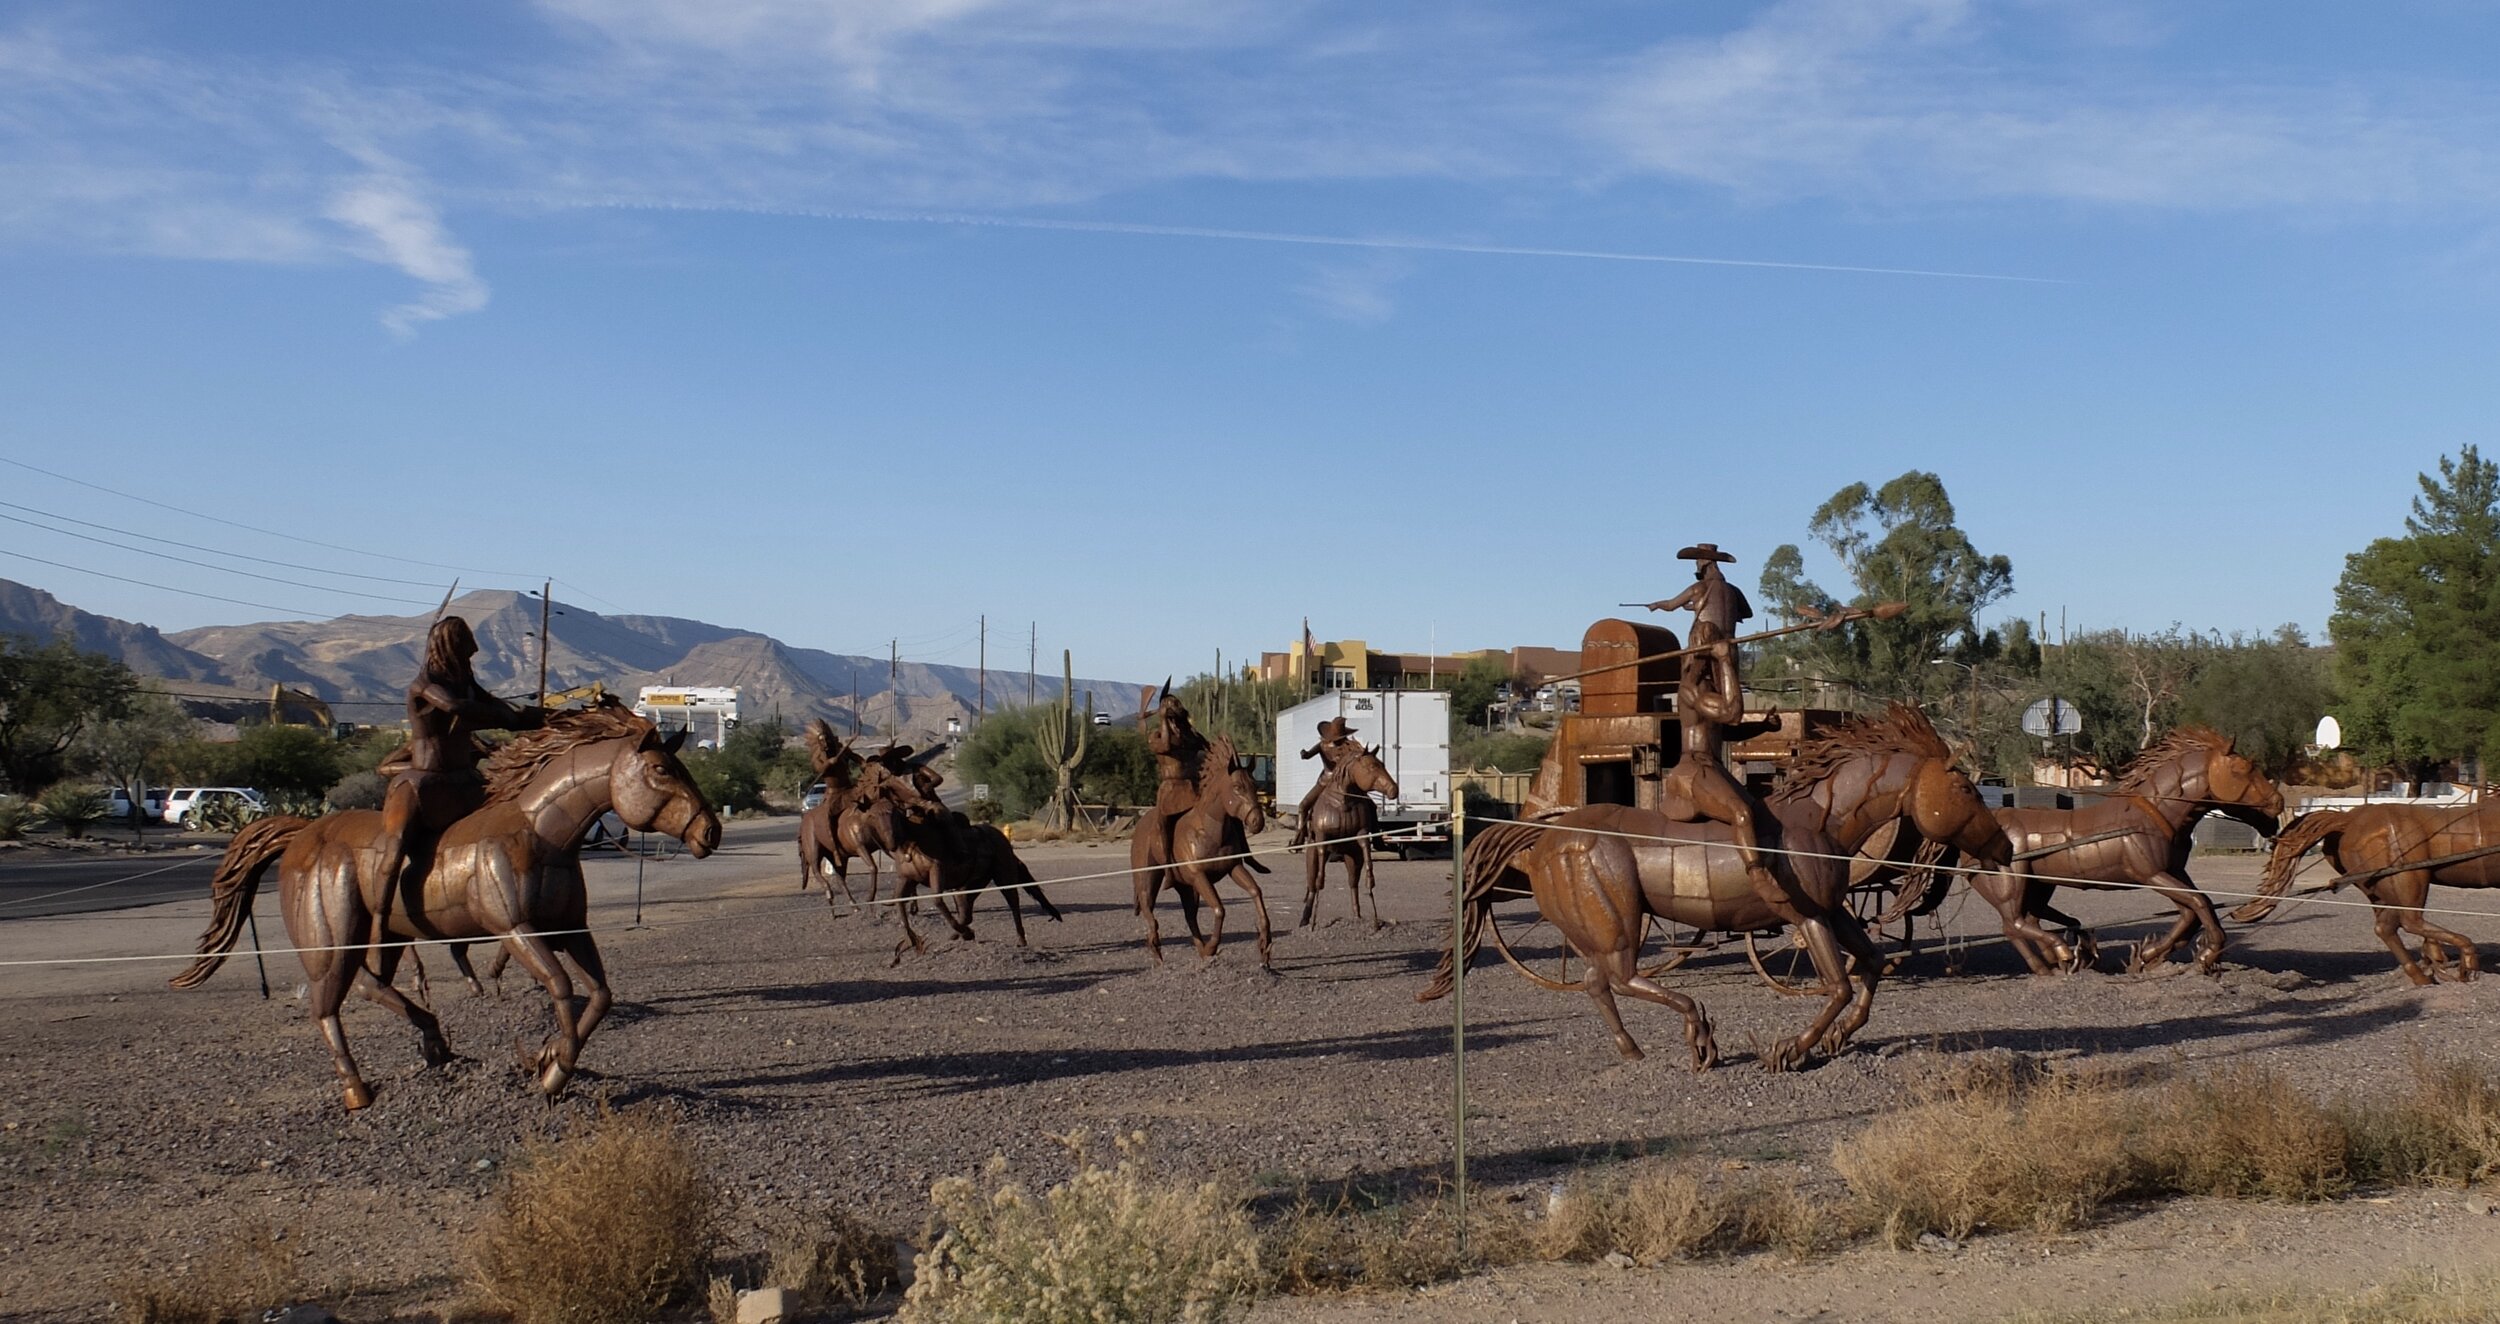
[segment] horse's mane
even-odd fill
[[[2137,754],[2119,774],[2117,789],[2130,794],[2148,793],[2156,789],[2153,779],[2155,771],[2177,755],[2198,750],[2227,753],[2233,748],[2233,738],[2205,725],[2186,725],[2172,729]]]
[[[1232,771],[1238,756],[1236,747],[1228,736],[1219,735],[1208,740],[1199,757],[1198,770],[1198,783],[1201,788],[1208,786],[1214,778],[1228,774]]]
[[[489,804],[517,799],[540,770],[555,759],[584,744],[621,737],[646,735],[656,729],[652,723],[621,703],[611,703],[549,713],[541,729],[524,732],[495,749],[482,766]]]
[[[1813,787],[1836,773],[1844,765],[1861,757],[1894,754],[1951,759],[1951,750],[1923,712],[1913,705],[1895,701],[1878,713],[1853,718],[1809,742],[1768,797],[1774,803],[1798,802],[1809,795]]]

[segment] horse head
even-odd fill
[[[2250,758],[2236,751],[2234,737],[2221,737],[2218,744],[2206,744],[2202,776],[2206,799],[2217,811],[2248,824],[2267,837],[2276,836],[2285,804],[2281,791]]]
[[[687,734],[682,728],[663,736],[655,726],[643,731],[638,741],[620,741],[610,767],[610,791],[615,812],[633,831],[660,831],[684,841],[693,857],[704,858],[719,845],[722,822],[676,754]]]
[[[1199,794],[1201,805],[1242,823],[1246,832],[1253,835],[1265,829],[1264,811],[1249,772],[1242,764],[1235,746],[1228,736],[1217,736],[1209,742],[1200,760]]]
[[[1347,761],[1344,767],[1345,784],[1354,792],[1366,795],[1377,794],[1393,800],[1400,794],[1399,784],[1374,751],[1366,750]]]
[[[1925,840],[1951,845],[1968,857],[1988,865],[2002,866],[2008,863],[2014,850],[2006,833],[1970,778],[1947,758],[1928,760],[1919,768],[1902,806],[1905,816]]]

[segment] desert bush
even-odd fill
[[[2322,1201],[2350,1187],[2350,1136],[2342,1119],[2272,1071],[2239,1067],[2201,1078],[2174,1081],[2158,1089],[2144,1106],[2135,1143],[2146,1183],[2159,1191],[2233,1198]]]
[[[32,807],[21,797],[0,794],[0,841],[21,841],[35,817]]]
[[[2364,1179],[2397,1184],[2459,1185],[2500,1175],[2500,1080],[2472,1064],[2417,1056],[2413,1064],[2414,1080],[2409,1094],[2379,1103],[2346,1099],[2340,1110],[2352,1136],[2354,1174]]]
[[[609,1116],[588,1136],[537,1147],[505,1180],[472,1248],[476,1279],[487,1296],[522,1324],[595,1324],[652,1319],[666,1306],[701,1289],[718,1226],[720,1196],[695,1154],[670,1121],[649,1112]]]
[[[106,797],[92,787],[66,782],[51,786],[35,798],[34,811],[40,819],[58,828],[69,839],[83,838],[88,828],[108,817],[110,810]]]
[[[1907,1245],[1927,1231],[1964,1238],[1977,1228],[2063,1230],[2085,1223],[2104,1203],[2135,1185],[2138,1168],[2130,1143],[2129,1101],[2114,1082],[2062,1076],[2027,1081],[2010,1068],[1981,1068],[1940,1080],[1923,1089],[1920,1101],[1879,1118],[1834,1146],[1833,1161],[1870,1220],[1893,1245]]]
[[[2184,1324],[2189,1320],[2218,1324],[2487,1324],[2495,1318],[2493,1301],[2500,1298],[2500,1280],[2486,1274],[2458,1276],[2415,1271],[2377,1288],[2351,1293],[2330,1293],[2301,1289],[2256,1293],[2203,1294],[2178,1303],[2140,1308],[2108,1308],[2056,1313],[2025,1312],[2013,1318],[2013,1324]]]
[[[265,811],[238,797],[218,797],[205,802],[191,813],[188,824],[193,830],[212,833],[234,833],[263,816]]]
[[[382,806],[388,782],[378,773],[373,771],[361,771],[349,774],[329,789],[324,798],[328,807],[335,810],[378,809]]]
[[[895,1240],[843,1211],[833,1210],[816,1217],[786,1225],[772,1233],[767,1244],[766,1285],[792,1292],[806,1308],[819,1310],[838,1305],[860,1307],[901,1282]]]
[[[1074,1174],[1038,1197],[1006,1176],[1004,1159],[993,1159],[982,1179],[948,1178],[932,1187],[931,1247],[917,1259],[916,1276],[898,1318],[917,1324],[935,1324],[1010,1319],[1046,1324],[1062,1321],[1212,1321],[1249,1300],[1259,1285],[1259,1244],[1241,1199],[1215,1183],[1187,1185],[1150,1178],[1141,1163],[1142,1133],[1123,1138],[1112,1166],[1095,1162],[1081,1130],[1065,1138],[1075,1163]]]
[[[1535,1245],[1539,1258],[1555,1260],[1594,1260],[1616,1251],[1648,1264],[1683,1258],[1720,1246],[1729,1228],[1731,1207],[1687,1165],[1674,1164],[1574,1177],[1549,1203],[1548,1217],[1536,1228]]]
[[[200,1257],[171,1272],[137,1278],[114,1286],[116,1318],[124,1324],[250,1324],[266,1309],[298,1303],[307,1293],[300,1269],[299,1239],[265,1222],[244,1223]]]
[[[1451,1201],[1441,1197],[1403,1199],[1348,1182],[1329,1192],[1300,1191],[1291,1206],[1263,1231],[1261,1257],[1272,1290],[1295,1294],[1412,1288],[1455,1279],[1471,1269],[1535,1259],[1533,1237],[1519,1218],[1479,1206],[1469,1210],[1470,1255],[1459,1257]]]

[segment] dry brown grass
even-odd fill
[[[2409,1094],[2381,1103],[2347,1099],[2340,1108],[2353,1139],[2355,1175],[2390,1184],[2460,1185],[2500,1175],[2500,1081],[2472,1064],[2417,1056],[2413,1064],[2415,1081]]]
[[[1907,1245],[1929,1231],[1961,1239],[1981,1228],[2059,1231],[2080,1225],[2134,1184],[2137,1167],[2130,1145],[2130,1107],[2123,1091],[2113,1081],[2055,1076],[2026,1080],[2010,1069],[1982,1068],[1956,1073],[1925,1088],[1919,1101],[1878,1119],[1834,1147],[1833,1164],[1861,1202],[1868,1221],[1894,1245]]]
[[[859,1307],[901,1284],[895,1239],[841,1210],[832,1210],[814,1218],[781,1226],[768,1239],[765,1284],[792,1292],[806,1308],[820,1310],[835,1306]]]
[[[1073,1176],[1038,1196],[1007,1177],[1003,1162],[994,1160],[982,1181],[952,1177],[933,1186],[932,1244],[917,1260],[917,1272],[898,1318],[910,1324],[951,1324],[1011,1319],[1037,1321],[1213,1321],[1250,1301],[1261,1284],[1259,1241],[1239,1194],[1213,1182],[1191,1185],[1152,1178],[1141,1163],[1142,1134],[1119,1141],[1119,1159],[1108,1167],[1094,1160],[1081,1131],[1065,1138],[1076,1164]]]
[[[1412,1288],[1455,1279],[1469,1270],[1536,1259],[1530,1227],[1516,1215],[1478,1205],[1469,1212],[1469,1255],[1458,1255],[1454,1204],[1442,1194],[1404,1198],[1346,1183],[1331,1190],[1301,1190],[1290,1207],[1263,1230],[1261,1257],[1271,1291],[1295,1294]]]
[[[2243,1067],[2165,1084],[2143,1102],[2134,1143],[2142,1168],[2140,1184],[2156,1192],[2305,1202],[2333,1198],[2351,1186],[2351,1136],[2340,1116],[2272,1071]]]
[[[2016,1317],[2018,1324],[2184,1324],[2189,1321],[2214,1321],[2220,1324],[2492,1324],[2500,1319],[2500,1280],[2488,1275],[2460,1277],[2417,1274],[2360,1294],[2290,1291],[2274,1294],[2227,1293],[2195,1298],[2161,1307],[2050,1314],[2029,1313]]]
[[[704,1285],[703,1271],[716,1240],[720,1201],[716,1188],[673,1122],[648,1112],[609,1116],[590,1135],[539,1147],[507,1177],[472,1246],[476,1279],[485,1294],[522,1324],[600,1324],[651,1319],[671,1303],[694,1294]]]
[[[1690,1164],[1668,1163],[1574,1177],[1550,1203],[1547,1217],[1535,1228],[1534,1245],[1538,1258],[1553,1260],[1595,1260],[1616,1252],[1650,1264],[1686,1258],[1723,1247],[1733,1222],[1730,1202],[1708,1184]]]
[[[224,1324],[228,1321],[256,1321],[262,1310],[301,1302],[308,1293],[300,1268],[300,1238],[264,1222],[250,1222],[238,1228],[197,1258],[171,1272],[129,1280],[115,1286],[116,1318],[123,1324]]]

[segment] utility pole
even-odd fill
[[[975,715],[975,726],[977,727],[986,711],[986,614],[980,616],[980,639],[978,697]]]
[[[1030,627],[1028,660],[1027,706],[1032,707],[1036,701],[1035,690],[1035,669],[1037,658],[1038,625],[1035,621]]]
[[[544,708],[548,691],[548,655],[550,644],[549,632],[551,615],[551,598],[552,582],[551,578],[544,582],[541,595],[542,605],[542,617],[538,640],[538,707]]]
[[[856,664],[854,660],[846,669],[850,678],[850,713],[854,740],[861,734],[858,690],[856,676]]]

